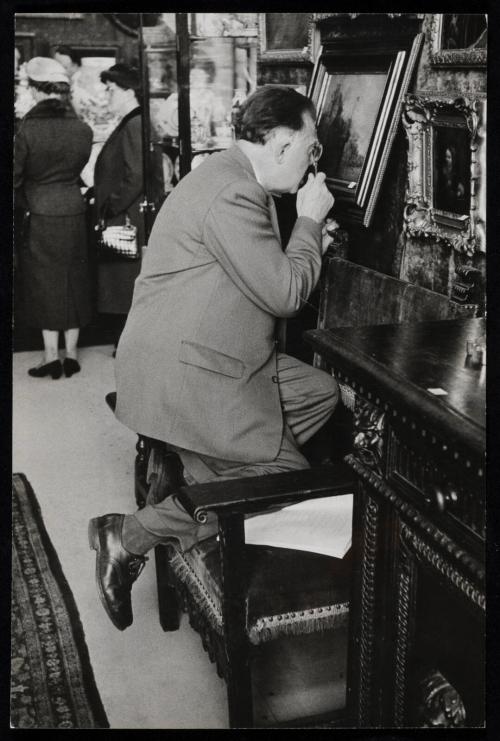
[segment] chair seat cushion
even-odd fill
[[[246,545],[245,550],[245,581],[249,586],[247,594],[247,632],[252,643],[261,643],[285,634],[299,634],[343,625],[347,622],[351,565],[350,552],[342,559],[301,551],[281,548]],[[216,630],[222,633],[222,599],[219,549],[216,537],[212,537],[198,544],[185,553],[171,550],[170,561],[174,573],[196,596],[199,607]]]

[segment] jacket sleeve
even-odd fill
[[[139,120],[131,122],[123,129],[121,140],[121,154],[123,161],[123,177],[117,182],[109,195],[105,205],[105,216],[115,216],[125,212],[141,194],[143,189],[142,144],[140,124]]]
[[[274,316],[283,318],[293,316],[300,310],[314,288],[319,278],[321,267],[321,225],[308,217],[298,217],[284,253],[272,225],[269,207],[269,196],[257,182],[249,180],[239,180],[228,185],[215,197],[204,223],[204,243],[233,281],[247,297],[261,308]]]

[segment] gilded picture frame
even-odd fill
[[[314,26],[312,13],[258,13],[258,21],[260,56],[261,62],[270,63],[311,62],[313,58]]]
[[[408,141],[408,175],[404,213],[404,230],[407,235],[448,245],[457,251],[471,256],[477,251],[485,251],[485,221],[486,102],[484,98],[440,97],[412,94],[405,97],[402,120]]]
[[[430,59],[432,66],[437,67],[471,68],[478,67],[485,67],[487,63],[487,14],[468,14],[459,13],[455,14],[433,14],[430,30],[431,48],[431,55]]]

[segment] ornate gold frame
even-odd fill
[[[441,49],[441,40],[443,21],[443,14],[433,14],[430,30],[431,48],[432,50],[430,60],[432,65],[436,67],[485,67],[487,63],[487,48],[451,49]]]
[[[258,31],[260,51],[260,61],[267,63],[272,63],[309,62],[313,61],[314,53],[314,29],[313,14],[308,14],[308,25],[307,44],[301,49],[283,49],[275,50],[267,48],[266,27],[266,13],[258,13]]]
[[[486,138],[486,101],[482,98],[439,98],[409,93],[405,98],[402,120],[408,139],[408,175],[404,214],[404,226],[406,235],[448,244],[456,250],[471,256],[477,251],[484,251],[486,242],[485,229],[486,216],[485,209],[485,174],[484,170]],[[465,127],[470,137],[470,206],[468,215],[454,214],[435,208],[433,204],[433,137],[436,124],[453,127]]]

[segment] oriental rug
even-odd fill
[[[109,724],[96,686],[82,627],[75,601],[64,575],[56,552],[48,536],[34,492],[24,474],[13,474],[12,531],[11,661],[11,725],[15,728],[109,728]]]

